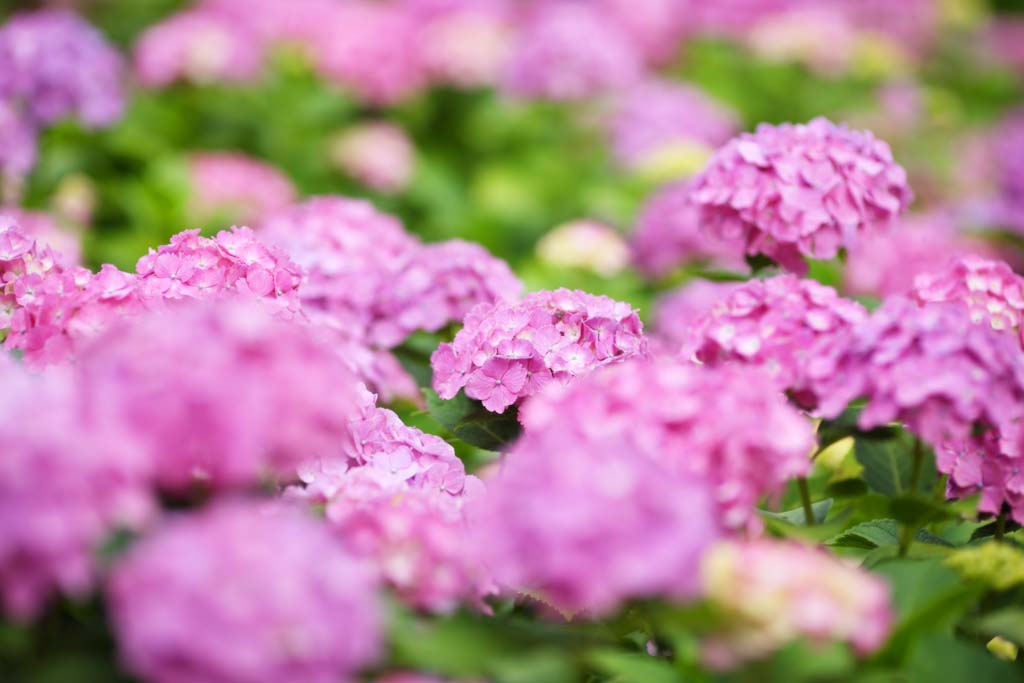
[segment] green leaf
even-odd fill
[[[932,499],[926,499],[909,495],[902,495],[892,499],[889,503],[889,514],[899,522],[908,526],[919,527],[930,522],[953,518],[951,511],[941,503]]]
[[[866,432],[858,428],[858,422],[862,408],[859,404],[846,409],[838,416],[831,420],[822,420],[817,429],[817,434],[819,450],[823,450],[829,446],[845,438],[853,436],[860,436],[868,438],[881,439],[893,438],[899,430],[897,428],[884,426],[875,428]]]
[[[497,660],[491,664],[490,668],[496,683],[574,683],[577,679],[575,668],[567,652],[557,649],[547,649],[545,650],[533,651]]]
[[[782,521],[797,526],[806,525],[806,515],[802,506],[796,509],[780,512],[775,512],[764,510],[757,510],[764,517]],[[812,503],[812,511],[814,519],[817,524],[821,524],[825,519],[833,504],[833,500],[829,498],[818,502]]]
[[[614,683],[682,683],[682,677],[669,662],[646,654],[627,652],[611,649],[601,649],[589,652],[587,659],[594,667],[613,677]]]
[[[1020,646],[1024,646],[1024,608],[1018,607],[1008,607],[990,613],[982,617],[969,621],[967,625],[970,630],[989,637],[1000,636],[1015,643]]]
[[[488,411],[479,402],[469,398],[461,391],[452,399],[447,401],[440,399],[433,390],[425,387],[424,392],[429,414],[456,437],[469,444],[491,451],[499,451],[517,438],[521,432],[515,408],[511,408],[500,414]]]
[[[893,497],[909,492],[913,461],[913,451],[915,447],[915,437],[906,431],[899,431],[886,438],[876,438],[870,435],[863,435],[855,439],[854,453],[856,458],[864,468],[862,476],[871,490]],[[926,449],[923,455],[918,490],[925,492],[930,491],[937,480],[937,474],[930,450]]]
[[[830,539],[826,543],[831,546],[840,547],[871,549],[888,545],[899,545],[900,525],[895,519],[878,519],[859,524]],[[952,546],[947,541],[922,529],[915,533],[914,540],[919,542],[947,546]]]
[[[1020,670],[1010,664],[998,660],[981,645],[956,639],[950,636],[935,635],[922,638],[916,643],[906,667],[911,683],[1020,683]]]

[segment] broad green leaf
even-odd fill
[[[1000,636],[1015,643],[1019,646],[1024,646],[1024,607],[1009,607],[992,612],[984,616],[968,622],[968,628],[973,631],[990,637]]]
[[[889,545],[898,545],[900,538],[900,524],[894,519],[878,519],[859,524],[826,541],[829,546],[870,549]],[[922,529],[915,534],[914,541],[946,546],[952,545],[943,539]]]
[[[427,388],[423,390],[429,414],[456,437],[467,443],[487,450],[498,451],[514,441],[522,431],[518,422],[515,409],[511,408],[501,414],[493,413],[485,409],[479,402],[469,398],[461,391],[452,399],[447,401],[440,399],[433,390]]]
[[[797,526],[806,525],[806,515],[802,506],[798,508],[781,512],[775,512],[764,510],[757,511],[764,517],[775,519]],[[815,522],[819,524],[824,521],[833,504],[833,500],[831,498],[812,503],[812,511]]]
[[[602,649],[589,652],[587,659],[594,667],[613,677],[614,683],[683,683],[681,676],[669,662],[646,654],[610,649]]]
[[[909,492],[915,444],[915,438],[908,431],[898,431],[889,438],[878,438],[868,435],[862,435],[855,440],[854,455],[864,468],[862,475],[871,490],[893,497]],[[929,449],[924,449],[918,490],[926,492],[931,490],[937,480],[934,459]]]
[[[488,667],[496,683],[576,683],[577,674],[569,653],[559,649],[546,649],[526,652],[519,655],[496,660]]]
[[[986,650],[983,645],[956,639],[951,636],[934,635],[921,638],[915,645],[906,666],[910,683],[1019,683],[1021,679],[1021,670],[1013,665],[999,660]]]

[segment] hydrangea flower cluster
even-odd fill
[[[1017,110],[1006,117],[1000,126],[991,145],[992,163],[995,168],[994,172],[997,195],[993,212],[997,222],[1020,233],[1024,231],[1024,163],[1022,155],[1024,148],[1024,110]]]
[[[964,498],[980,493],[979,511],[997,515],[1003,511],[1004,504],[1009,508],[1010,514],[1018,523],[1024,524],[1024,456],[1021,452],[1021,443],[1014,441],[1019,439],[1019,432],[1015,430],[1006,435],[998,435],[991,430],[976,438],[947,440],[936,447],[936,464],[939,471],[948,475],[946,495],[951,499]]]
[[[642,71],[642,59],[629,35],[608,19],[600,9],[587,3],[561,2],[548,2],[541,4],[525,22],[505,68],[503,87],[513,94],[522,97],[558,100],[578,100],[628,85],[639,79]]]
[[[540,452],[553,459],[562,458],[561,451],[547,446],[553,432],[577,444],[577,449],[599,448],[606,440],[617,444],[631,456],[658,460],[685,477],[705,479],[717,509],[717,518],[730,528],[759,526],[754,509],[760,497],[778,492],[788,479],[808,473],[814,440],[809,422],[787,403],[767,375],[752,368],[702,368],[667,359],[656,361],[631,361],[595,373],[563,387],[554,387],[538,395],[524,406],[520,417],[526,432],[519,449]]]
[[[76,370],[85,400],[111,413],[135,433],[156,469],[155,478],[164,490],[184,493],[197,486],[218,490],[257,484],[264,475],[289,474],[306,459],[331,454],[349,434],[351,420],[358,412],[357,380],[334,350],[319,343],[307,326],[273,317],[253,302],[193,302],[126,320],[95,340],[78,355]]]
[[[717,303],[724,300],[743,285],[736,282],[716,282],[697,279],[689,281],[682,286],[660,297],[656,302],[653,324],[653,334],[652,341],[656,341],[659,349],[669,354],[675,354],[690,340],[690,329],[694,323]]]
[[[533,292],[516,303],[480,304],[469,312],[453,342],[441,344],[430,359],[434,371],[433,386],[442,399],[451,399],[464,387],[467,396],[480,400],[488,410],[499,413],[537,392],[552,380],[564,381],[587,374],[596,368],[634,356],[646,354],[646,341],[642,334],[642,324],[636,312],[627,304],[579,291],[560,290]]]
[[[20,193],[21,180],[35,164],[37,155],[36,131],[33,125],[10,103],[0,99],[0,187],[4,191],[0,196],[0,203],[13,202]]]
[[[858,655],[865,656],[879,649],[887,638],[893,619],[888,586],[880,579],[821,550],[789,541],[756,540],[724,543],[713,548],[705,555],[701,572],[704,593],[727,619],[722,630],[704,642],[702,654],[707,664],[720,669],[732,668],[748,660],[759,659],[801,637],[819,643],[839,641],[849,643]]]
[[[655,596],[692,597],[698,590],[698,567],[701,554],[722,534],[714,518],[711,493],[702,479],[679,476],[659,460],[635,456],[624,433],[611,433],[595,442],[584,442],[560,426],[521,439],[497,473],[488,480],[488,493],[473,516],[478,549],[499,584],[546,602],[564,614],[584,612],[593,617],[608,613],[628,599]]]
[[[24,235],[35,240],[38,248],[48,247],[63,266],[78,266],[81,261],[81,243],[79,237],[73,231],[63,229],[52,216],[44,212],[0,207],[0,230],[16,228]]]
[[[282,172],[266,163],[239,153],[206,152],[193,154],[189,160],[189,175],[191,191],[190,210],[196,222],[203,223],[213,218],[228,216],[233,220],[248,223],[274,211],[278,211],[289,205],[295,200],[296,192],[294,185]]]
[[[821,415],[827,418],[836,417],[851,401],[863,397],[867,402],[858,421],[866,429],[898,420],[934,447],[948,440],[968,439],[978,426],[1013,434],[1024,402],[1024,360],[1016,337],[972,322],[966,308],[960,303],[939,303],[920,306],[906,297],[892,297],[848,334],[819,346],[813,362],[806,365],[809,390],[815,395]]]
[[[16,14],[0,27],[0,100],[8,100],[23,108],[34,123],[48,124],[67,116],[74,116],[87,126],[99,127],[108,125],[120,117],[123,106],[122,80],[123,66],[121,56],[94,28],[70,11],[44,10]]]
[[[379,612],[374,600],[374,576],[335,543],[323,525],[293,510],[240,502],[222,503],[204,511],[170,520],[130,550],[115,566],[108,587],[113,627],[126,667],[152,683],[180,683],[194,679],[222,683],[317,683],[348,679],[348,675],[372,661],[379,649]]]
[[[720,149],[694,183],[693,197],[700,209],[701,225],[710,233],[741,244],[748,255],[763,254],[788,269],[802,273],[806,268],[801,256],[823,259],[835,258],[841,248],[852,247],[860,234],[883,230],[905,210],[912,196],[904,169],[894,162],[889,146],[866,132],[854,131],[819,117],[806,124],[760,125],[754,134],[743,133]]]
[[[619,98],[610,123],[612,149],[620,162],[628,168],[639,168],[648,164],[654,155],[660,155],[671,149],[684,148],[705,157],[735,134],[739,127],[736,115],[724,106],[711,99],[696,87],[669,81],[648,80],[625,91]]]
[[[660,65],[671,60],[678,52],[681,42],[693,28],[692,16],[695,8],[689,7],[689,0],[599,0],[595,3],[605,12],[610,20],[622,28],[631,38],[634,45],[641,53],[643,58],[651,65]]]
[[[713,305],[690,326],[682,353],[708,365],[736,362],[765,368],[781,388],[792,390],[802,399],[808,365],[815,362],[817,348],[831,345],[831,340],[847,335],[867,318],[867,311],[859,303],[839,296],[835,290],[817,282],[788,274],[771,278],[746,282]]]
[[[515,28],[511,4],[505,0],[406,0],[405,5],[413,15],[420,27],[420,46],[423,65],[432,80],[466,89],[497,84],[513,43]]]
[[[918,275],[914,282],[913,294],[920,303],[958,301],[965,305],[973,322],[978,323],[986,322],[995,330],[1020,331],[1022,315],[1024,311],[1024,277],[1017,275],[1009,265],[1004,262],[975,256],[965,256],[949,262],[944,269]]]
[[[405,231],[398,220],[375,209],[369,202],[338,197],[319,197],[267,217],[260,229],[262,238],[279,245],[307,271],[300,295],[308,313],[328,318],[333,327],[348,330],[351,337],[383,347],[397,346],[416,329],[436,331],[452,320],[459,320],[476,304],[516,298],[522,287],[506,264],[476,245],[455,240],[426,246]]]
[[[410,183],[414,169],[414,154],[413,143],[402,128],[393,124],[381,121],[357,125],[343,131],[331,144],[331,156],[336,166],[371,189],[385,193],[402,192]]]
[[[0,606],[9,616],[24,620],[36,616],[51,596],[58,591],[80,597],[92,587],[96,575],[95,556],[100,545],[115,528],[138,527],[147,520],[153,506],[146,486],[147,464],[133,447],[133,442],[88,405],[78,402],[65,376],[31,377],[6,356],[0,354],[0,436],[4,453],[0,470]]]
[[[607,277],[611,277],[625,268],[628,264],[630,254],[628,247],[621,235],[613,228],[601,222],[590,220],[574,220],[558,226],[545,234],[537,244],[536,251],[539,259],[549,265],[566,268],[579,268],[586,269]]]
[[[691,185],[686,182],[679,182],[665,187],[652,196],[643,207],[635,225],[631,239],[632,259],[635,266],[645,274],[655,278],[665,276],[677,267],[691,261],[709,261],[714,265],[732,269],[747,269],[742,258],[730,243],[701,229],[700,209],[691,199]]]

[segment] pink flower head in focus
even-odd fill
[[[979,437],[946,441],[936,447],[936,464],[939,472],[948,475],[946,493],[949,499],[966,498],[980,493],[979,511],[998,516],[1007,507],[1012,518],[1019,523],[1024,524],[1024,451],[1020,440],[1021,434],[1019,428],[1010,430],[1004,435],[990,430]]]

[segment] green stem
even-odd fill
[[[797,483],[805,516],[806,526],[812,526],[815,524],[814,514],[808,484],[806,477],[797,477]]]
[[[916,495],[920,480],[923,462],[923,445],[920,439],[915,439],[911,475],[909,485],[909,491],[911,495]],[[905,557],[916,531],[911,525],[903,525],[900,536],[899,551],[899,557]]]
[[[997,542],[1002,542],[1004,538],[1006,522],[1006,515],[1005,511],[1001,511],[997,518],[996,523],[995,535],[994,537]]]

